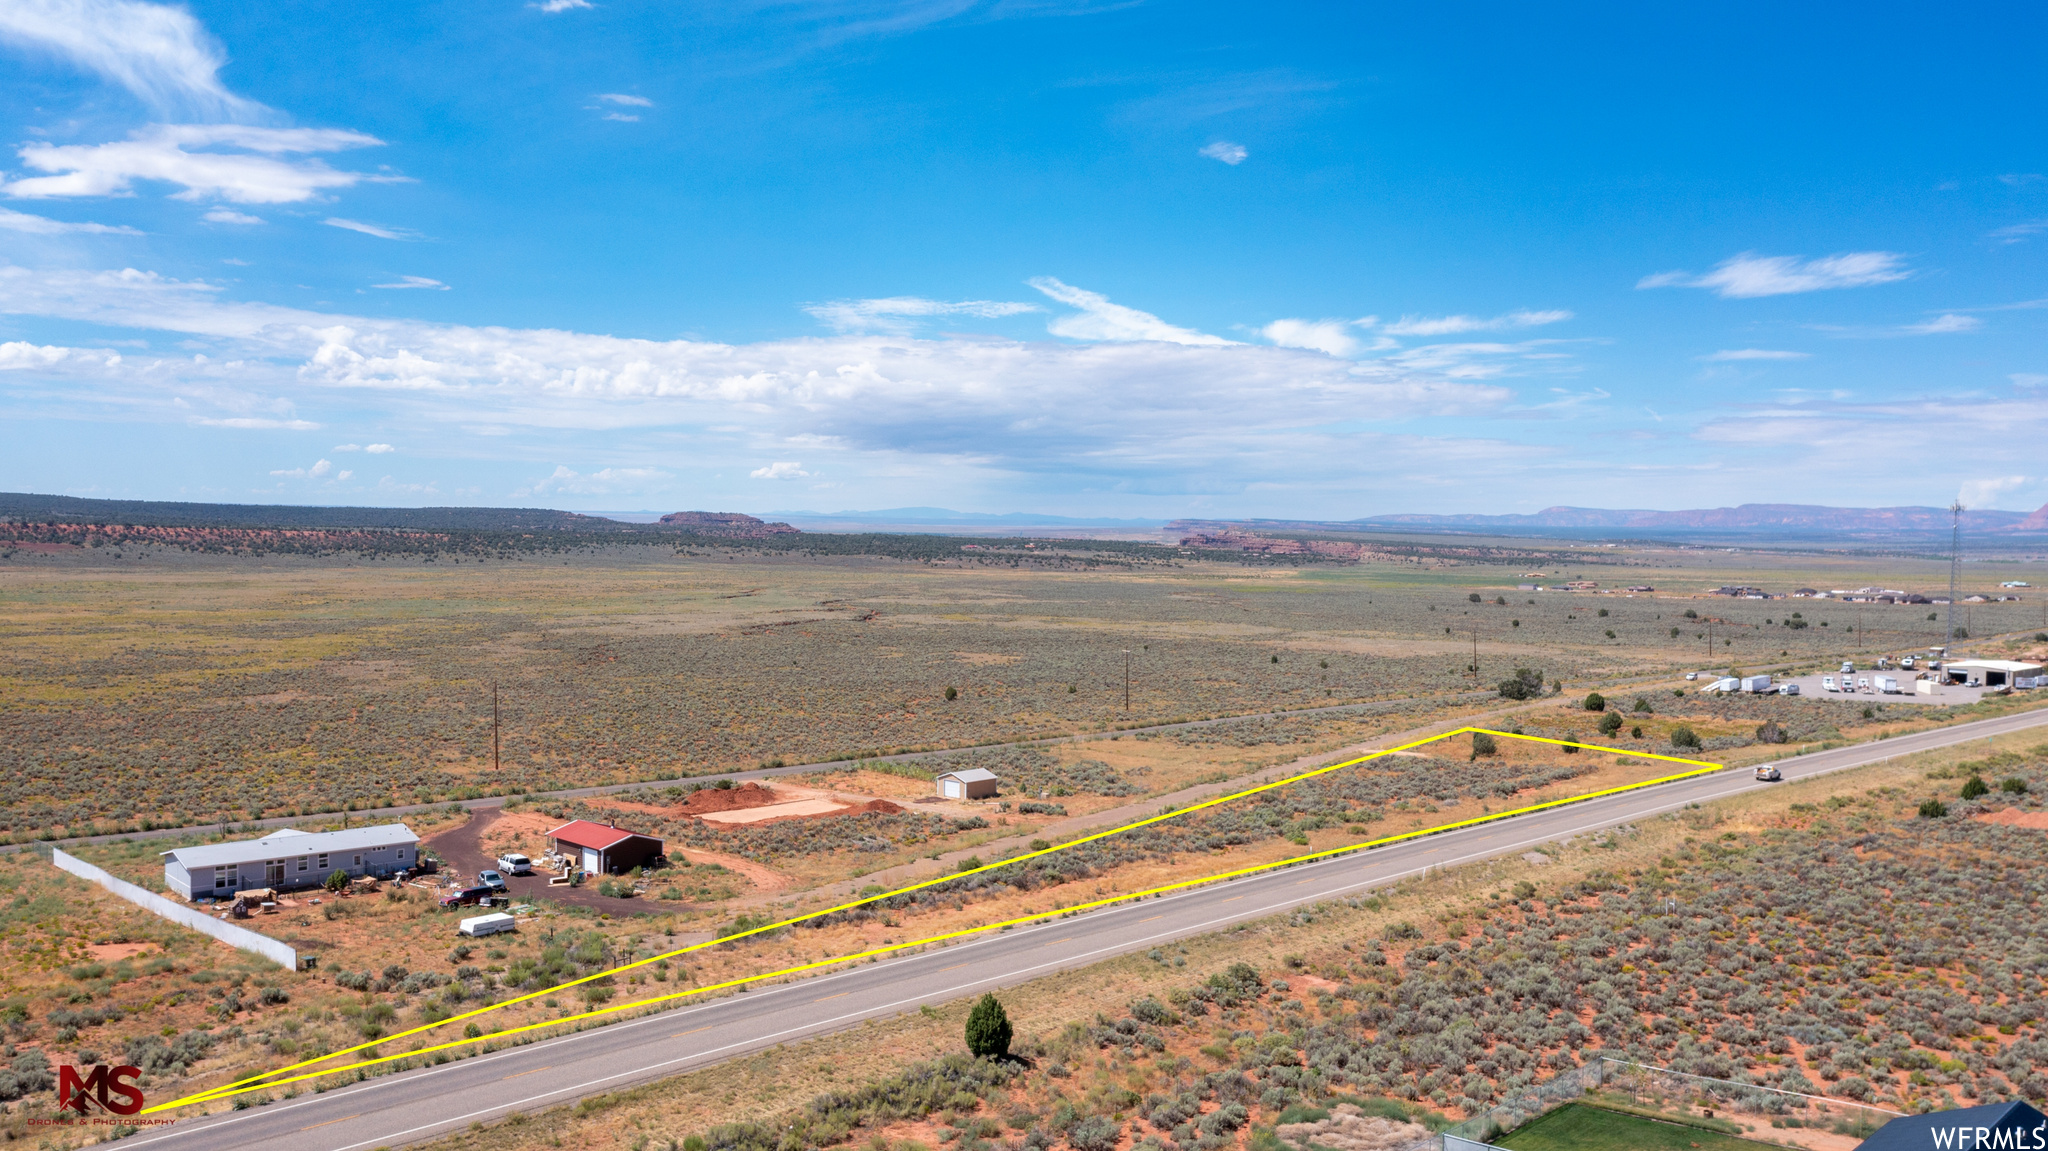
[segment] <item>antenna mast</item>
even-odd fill
[[[1942,654],[1944,659],[1949,658],[1954,635],[1953,613],[1958,591],[1960,556],[1960,516],[1966,510],[1959,500],[1953,501],[1949,509],[1952,515],[1952,539],[1950,569],[1949,600],[1946,613],[1945,636]]]

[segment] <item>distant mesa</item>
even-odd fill
[[[685,511],[662,515],[658,522],[663,525],[682,529],[696,535],[729,539],[755,539],[787,534],[800,534],[800,530],[783,522],[766,522],[756,517],[740,513],[721,513],[698,511]]]
[[[1670,511],[1555,506],[1532,514],[1478,515],[1383,514],[1344,521],[1249,520],[1245,521],[1179,520],[1168,524],[1166,530],[1190,537],[1211,536],[1185,546],[1227,546],[1230,533],[1337,532],[1393,528],[1471,532],[1492,529],[1532,529],[1656,533],[1712,532],[1781,533],[1947,533],[1951,520],[1947,508],[1917,507],[1848,508],[1789,504],[1747,504],[1735,507]],[[1998,534],[2048,532],[2048,505],[2030,514],[1994,509],[1971,509],[1964,516],[1965,532]]]

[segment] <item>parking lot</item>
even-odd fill
[[[1964,705],[1976,702],[1988,689],[1939,684],[1932,695],[1916,694],[1914,677],[1919,672],[1898,670],[1878,671],[1867,665],[1859,665],[1852,677],[1858,681],[1869,680],[1871,688],[1848,693],[1823,690],[1823,673],[1783,679],[1773,678],[1773,690],[1785,683],[1798,684],[1801,698],[1812,698],[1947,706]],[[1895,679],[1902,690],[1901,694],[1887,694],[1876,691],[1877,679],[1883,675]],[[1827,673],[1839,684],[1843,677],[1838,673]]]

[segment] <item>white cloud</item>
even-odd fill
[[[126,88],[159,115],[180,119],[246,119],[264,112],[263,106],[231,94],[217,77],[224,55],[198,22],[185,8],[123,0],[12,0],[0,6],[0,37],[15,44],[51,52]]]
[[[2024,186],[2048,180],[2048,176],[2038,173],[2010,173],[1999,175],[1998,180],[2011,186]]]
[[[601,93],[596,96],[597,99],[618,105],[640,107],[653,107],[654,103],[651,99],[636,95],[616,93]]]
[[[1796,351],[1776,350],[1748,348],[1749,349],[1721,350],[1699,358],[1706,362],[1755,361],[1789,361],[1810,358],[1810,354]]]
[[[555,14],[575,9],[590,9],[594,5],[588,0],[542,0],[542,2],[529,4],[529,7],[537,9],[545,13]]]
[[[1199,149],[1199,154],[1231,166],[1241,164],[1249,155],[1248,150],[1242,145],[1226,141],[1216,141]]]
[[[201,426],[219,427],[243,430],[316,430],[322,425],[301,419],[281,419],[257,417],[211,418],[197,417],[190,421]]]
[[[1683,271],[1663,272],[1644,277],[1636,286],[1640,289],[1667,287],[1694,287],[1711,289],[1724,298],[1752,298],[1891,283],[1907,278],[1912,273],[1901,265],[1902,257],[1891,252],[1871,251],[1843,253],[1802,262],[1800,257],[1764,256],[1745,252],[1723,262],[1713,271],[1699,277]]]
[[[826,303],[802,305],[804,311],[840,332],[876,331],[906,333],[914,328],[916,320],[933,317],[962,316],[989,319],[1044,310],[1040,306],[1027,303],[979,300],[950,302],[911,297],[891,297],[870,299],[830,301]]]
[[[336,475],[336,482],[345,482],[353,478],[354,472],[349,470],[343,470]]]
[[[1982,327],[1982,322],[1978,317],[1948,313],[1918,324],[1905,325],[1900,329],[1903,333],[1912,335],[1953,334],[1976,331]]]
[[[331,462],[324,458],[309,467],[291,469],[273,470],[268,474],[276,477],[305,479],[310,478],[322,478],[328,475],[333,469]]]
[[[55,175],[27,177],[0,186],[7,195],[24,198],[126,195],[138,179],[182,185],[179,199],[218,198],[237,203],[293,203],[313,199],[325,189],[349,187],[362,182],[398,182],[401,178],[335,170],[318,159],[288,160],[281,157],[380,145],[382,141],[361,133],[336,129],[272,128],[237,125],[153,125],[133,133],[128,140],[96,145],[58,145],[36,142],[23,146],[18,154],[28,167]],[[230,148],[238,151],[193,150]]]
[[[750,478],[774,480],[783,480],[810,477],[813,473],[803,470],[801,462],[792,461],[775,462],[749,472]]]
[[[373,284],[373,288],[403,290],[412,289],[449,291],[449,286],[437,280],[411,275],[404,275],[396,282]]]
[[[121,364],[121,358],[117,353],[96,349],[87,349],[59,346],[38,345],[23,341],[0,342],[0,370],[49,369],[65,363],[83,363],[109,367]]]
[[[1988,237],[2005,244],[2019,243],[2030,237],[2048,230],[2048,220],[2032,220],[2000,228],[1988,233]]]
[[[112,226],[95,223],[59,221],[0,207],[0,229],[35,235],[50,235],[80,233],[99,234],[143,235],[139,230],[126,226]]]
[[[366,446],[364,449],[368,454],[388,454],[397,451],[393,445],[386,443],[373,443]]]
[[[2007,476],[1968,480],[1961,485],[1957,498],[1967,507],[1977,507],[1995,504],[2000,496],[2024,487],[2031,483],[2031,477],[2024,475],[2011,475]]]
[[[171,333],[209,348],[208,363],[173,356],[141,370],[76,364],[73,394],[160,411],[167,391],[222,406],[206,389],[230,380],[247,398],[202,420],[219,426],[315,428],[272,400],[330,406],[341,392],[356,417],[395,427],[487,429],[546,445],[586,432],[611,437],[628,428],[664,429],[703,467],[729,468],[734,476],[792,457],[838,478],[911,475],[1020,491],[1024,475],[1101,491],[1230,490],[1287,476],[1356,487],[1356,453],[1404,420],[1507,413],[1516,397],[1491,379],[1572,370],[1565,341],[1437,344],[1357,361],[1272,345],[1116,339],[1082,343],[995,338],[929,339],[869,333],[747,343],[630,339],[561,330],[475,327],[346,315],[224,299],[217,286],[132,270],[94,272],[0,265],[0,312]],[[1401,456],[1426,477],[1429,438]],[[624,473],[556,479],[622,487]],[[1148,317],[1118,330],[1149,335],[1161,321]],[[1486,457],[1527,463],[1526,452]]]
[[[609,467],[586,475],[559,464],[551,475],[513,493],[515,498],[539,495],[551,492],[590,495],[612,494],[621,491],[635,491],[657,486],[656,482],[673,478],[670,473],[647,467]]]
[[[1517,311],[1490,318],[1457,315],[1438,317],[1404,316],[1397,321],[1384,325],[1381,330],[1390,335],[1427,337],[1475,331],[1488,331],[1547,325],[1572,319],[1575,314],[1568,310]]]
[[[609,112],[602,118],[607,121],[638,123],[641,118],[637,115],[618,112]]]
[[[267,222],[262,218],[225,208],[216,208],[205,213],[201,219],[214,223],[237,225],[259,225]]]
[[[411,241],[420,238],[418,233],[409,230],[386,227],[340,217],[330,217],[322,221],[324,225],[357,232],[379,238],[401,241]]]
[[[354,443],[348,443],[334,446],[331,450],[335,452],[353,452],[362,450],[362,446]]]
[[[1231,345],[1235,342],[1169,324],[1151,314],[1113,303],[1101,294],[1070,286],[1052,277],[1037,277],[1028,281],[1029,285],[1055,300],[1080,310],[1081,315],[1057,318],[1047,328],[1052,334],[1071,339],[1091,341],[1150,341],[1195,346]]]
[[[1362,343],[1348,330],[1355,326],[1370,323],[1370,319],[1365,321],[1281,319],[1272,322],[1260,329],[1260,334],[1272,343],[1282,347],[1313,349],[1335,356],[1347,356],[1359,350]]]

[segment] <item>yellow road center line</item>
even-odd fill
[[[688,1031],[671,1034],[670,1038],[677,1038],[686,1036],[712,1029],[713,1025],[705,1025],[707,1026],[696,1028]]]
[[[1152,922],[1164,918],[1164,915],[1156,915],[1140,921],[1140,924]]]
[[[941,970],[941,973],[959,969],[971,965],[970,963],[962,963]]]
[[[330,1120],[300,1128],[299,1131],[308,1131],[333,1124],[347,1121],[354,1118],[360,1117],[360,1113],[336,1119]]]
[[[388,1036],[342,1049],[144,1109],[148,1114],[470,1045],[494,1041],[541,1028],[578,1021],[788,975],[919,946],[939,944],[981,932],[1028,923],[1037,913],[896,945],[888,945],[765,973],[489,1033],[285,1078],[274,1078],[383,1043],[389,1043],[646,965],[986,871],[1017,864],[1342,769],[1460,735],[1484,733],[1496,737],[1611,752],[1616,749],[1475,727],[1466,727],[1252,787],[968,871],[945,875],[899,889],[684,947]],[[1616,752],[1621,757],[1690,765],[1692,770],[1406,832],[1131,893],[1112,895],[1065,910],[1077,912],[1365,850],[1724,770],[1724,765],[1645,752]]]
[[[842,992],[833,995],[829,995],[813,1001],[815,1002],[822,1002],[848,995],[851,992]]]
[[[1053,941],[1045,944],[1043,946],[1048,947],[1055,946],[1061,943],[1070,942],[1073,937],[1067,937],[1060,940]]]
[[[519,1072],[501,1077],[501,1081],[532,1074],[551,1069],[551,1065],[531,1069],[527,1071]]]

